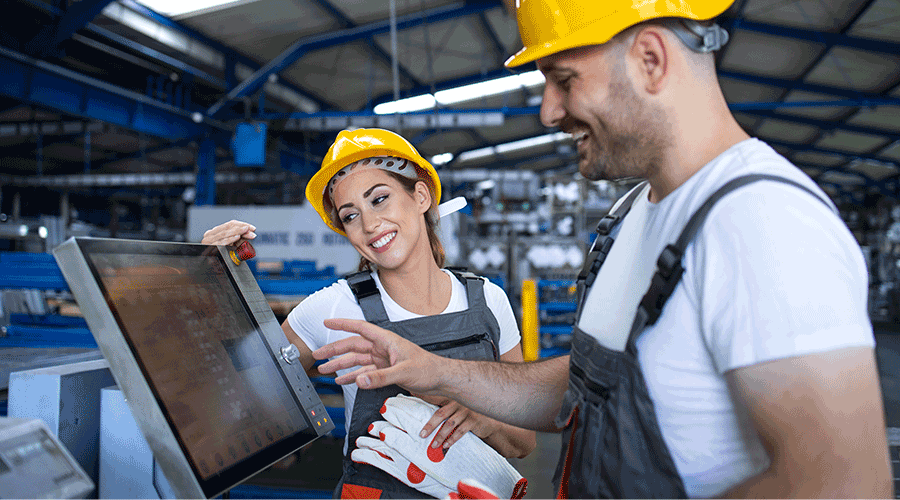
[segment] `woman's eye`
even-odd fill
[[[350,213],[341,217],[341,222],[346,225],[354,219],[356,218],[357,214],[355,213]]]
[[[388,198],[388,195],[380,195],[375,197],[372,201],[372,205],[377,205],[381,203]]]

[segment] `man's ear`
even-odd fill
[[[632,44],[629,50],[629,57],[637,66],[637,80],[635,84],[635,88],[642,88],[650,94],[657,94],[663,90],[669,79],[673,53],[677,48],[671,46],[671,40],[664,32],[665,28],[657,25],[649,25],[642,28],[636,33]]]

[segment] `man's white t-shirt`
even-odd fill
[[[327,319],[340,318],[365,320],[364,315],[346,280],[341,279],[330,286],[316,292],[305,299],[290,312],[287,319],[290,326],[311,351],[328,344],[357,334],[327,329],[323,322]],[[520,335],[514,314],[505,292],[495,284],[485,280],[484,291],[486,304],[498,322],[500,329],[498,352],[505,354],[517,346],[520,341]],[[422,317],[403,308],[394,301],[385,290],[377,274],[372,273],[389,320],[395,322]],[[465,285],[448,271],[444,270],[450,277],[452,285],[450,302],[441,314],[457,312],[468,309],[468,301]],[[346,428],[350,428],[351,417],[357,390],[356,384],[342,385],[345,405]],[[351,372],[353,368],[338,371],[339,375]],[[344,452],[347,453],[347,444],[345,440]]]
[[[769,460],[745,410],[733,404],[724,375],[727,371],[772,360],[855,346],[875,346],[867,308],[868,274],[857,242],[829,204],[794,186],[772,181],[757,181],[728,194],[715,205],[684,255],[685,274],[655,325],[645,330],[637,342],[639,362],[654,403],[663,436],[690,497],[711,497],[768,468]],[[657,204],[649,202],[649,187],[636,199],[588,296],[578,326],[608,348],[623,350],[639,301],[647,291],[658,258],[665,245],[674,243],[690,217],[717,189],[733,178],[752,173],[775,174],[798,182],[829,200],[810,178],[761,141],[749,138],[721,154]]]

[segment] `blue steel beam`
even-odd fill
[[[857,91],[849,89],[807,83],[791,80],[781,79],[724,70],[720,70],[716,73],[721,77],[784,89],[793,89],[816,93],[826,94],[851,99],[862,99],[866,98],[877,99],[884,98],[882,94]]]
[[[315,4],[327,12],[338,21],[343,29],[354,28],[358,26],[327,0],[310,0]],[[380,58],[390,64],[392,60],[391,55],[386,52],[371,39],[365,39],[365,42],[374,53]],[[423,84],[401,64],[399,67],[399,72],[402,77],[412,82],[414,86],[420,86]]]
[[[766,118],[803,124],[819,128],[825,130],[833,130],[837,129],[862,134],[876,136],[880,136],[891,139],[895,141],[900,140],[900,133],[896,133],[884,130],[857,126],[847,124],[842,121],[836,122],[832,121],[820,120],[798,116],[779,114],[771,111],[763,110],[742,110],[740,113]]]
[[[213,117],[229,102],[250,94],[260,87],[267,79],[270,74],[276,74],[290,66],[305,54],[311,51],[365,39],[387,32],[392,28],[389,19],[349,29],[307,37],[299,40],[279,55],[231,90],[217,102],[207,110],[207,115]],[[424,23],[426,18],[431,22],[438,22],[462,16],[476,14],[500,5],[500,1],[486,1],[481,3],[456,3],[422,12],[399,17],[396,22],[397,30],[406,29]]]
[[[876,53],[895,54],[900,53],[900,43],[892,42],[885,40],[879,40],[856,37],[840,33],[830,33],[822,31],[809,30],[793,27],[781,26],[749,21],[742,19],[737,19],[734,23],[734,28],[777,36],[808,41],[825,44],[829,46],[838,46],[852,48]]]
[[[206,138],[200,143],[197,154],[196,198],[194,203],[198,206],[209,205],[215,205],[216,187],[215,173],[216,165],[216,148],[215,141],[210,138]]]
[[[779,100],[783,101],[806,80],[809,76],[829,55],[836,41],[836,37],[832,37],[826,38],[820,34],[820,40],[824,47],[820,54],[808,65],[803,73],[795,79],[794,84],[786,89]],[[875,0],[869,0],[866,4],[857,10],[855,14],[840,31],[837,35],[845,36],[855,23],[860,19]]]
[[[238,62],[256,71],[261,65],[249,57],[222,43],[210,38],[202,33],[172,19],[156,12],[135,0],[117,0],[123,5],[135,12],[162,25],[188,36],[216,50],[225,56],[226,66],[231,68],[231,73],[226,73],[226,80],[233,77],[234,62]],[[316,103],[321,108],[337,108],[334,104],[317,97],[285,80],[280,83]]]
[[[792,154],[811,153],[821,153],[845,157],[846,161],[842,164],[845,166],[854,160],[871,161],[897,166],[895,162],[889,159],[881,158],[867,154],[863,154],[815,146],[811,144],[799,144],[787,142],[769,138],[760,138],[765,142],[773,146],[778,146],[783,148],[790,149]]]
[[[229,87],[224,79],[214,76],[202,70],[192,66],[178,59],[158,51],[149,47],[144,46],[106,29],[93,24],[87,25],[87,31],[95,34],[115,43],[135,51],[157,62],[175,69],[179,71],[199,78],[207,82],[222,88]]]
[[[76,31],[83,28],[102,12],[102,10],[113,0],[82,0],[69,6],[57,23],[45,25],[34,38],[25,44],[25,49],[28,53],[44,55],[50,54],[57,50],[60,44],[71,37]]]
[[[900,98],[882,97],[884,98],[877,98],[843,99],[832,101],[795,101],[787,102],[781,101],[765,102],[746,102],[730,103],[729,108],[734,112],[740,112],[754,110],[763,110],[797,108],[855,107],[896,106],[900,106]]]
[[[221,124],[207,118],[196,124],[188,112],[142,95],[48,63],[40,61],[4,48],[0,48],[0,95],[28,102],[67,114],[99,120],[151,135],[169,139],[179,139],[203,135],[215,128],[225,128]]]

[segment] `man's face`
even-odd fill
[[[637,93],[628,74],[625,48],[609,45],[585,47],[562,52],[540,59],[537,64],[546,77],[546,82],[541,110],[541,119],[545,126],[556,126],[574,136],[579,160],[579,170],[584,177],[594,180],[634,177],[646,178],[659,169],[666,140],[667,121],[664,113]]]

